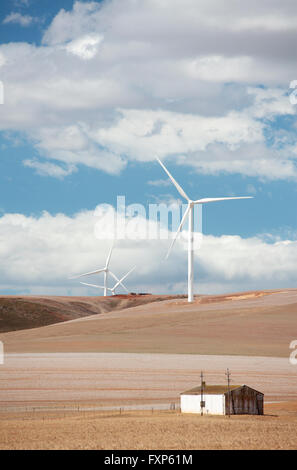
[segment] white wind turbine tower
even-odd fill
[[[103,285],[104,292],[104,296],[107,296],[108,286],[108,275],[110,274],[116,281],[120,285],[126,289],[124,285],[122,283],[113,272],[109,269],[109,265],[113,249],[113,245],[109,252],[106,262],[105,267],[94,271],[89,272],[76,276],[69,278],[71,279],[75,279],[94,274],[97,274],[103,272],[104,274],[104,287]]]
[[[117,288],[121,285],[126,291],[126,292],[130,292],[128,290],[123,283],[124,279],[126,279],[131,272],[136,268],[134,266],[130,271],[123,276],[112,288],[107,287],[107,290],[111,291],[112,295],[115,295],[115,292]],[[83,282],[80,282],[81,284],[92,287],[98,288],[105,289],[105,287],[100,285],[91,284]]]
[[[183,217],[167,253],[167,259],[176,240],[178,235],[182,228],[188,216],[189,217],[188,238],[188,302],[193,302],[193,273],[194,275],[193,266],[194,257],[193,244],[193,209],[196,204],[204,204],[212,202],[227,200],[238,199],[249,199],[254,197],[249,196],[241,197],[230,197],[210,198],[206,198],[195,200],[190,199],[185,192],[169,172],[165,166],[157,156],[156,159],[160,164],[169,177],[172,182],[182,197],[186,199],[188,203],[188,205]]]

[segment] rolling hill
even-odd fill
[[[71,320],[97,314],[106,313],[115,310],[130,308],[135,306],[157,301],[165,300],[178,297],[178,296],[129,295],[116,295],[105,297],[98,296],[94,297],[32,296],[0,296],[0,333],[11,331],[35,328]]]
[[[57,308],[56,313],[60,315],[59,323],[38,327],[36,320],[34,329],[2,333],[0,338],[4,343],[6,352],[137,352],[235,355],[289,357],[290,351],[289,346],[291,341],[297,338],[297,288],[286,290],[247,292],[217,296],[197,296],[193,304],[188,304],[185,298],[173,298],[158,296],[146,296],[130,299],[123,295],[118,298],[52,298],[48,297],[28,299],[36,308],[33,314],[38,316],[37,305],[41,306],[40,323],[48,318],[43,309]],[[72,316],[70,321],[64,321],[68,316]],[[27,319],[22,325],[28,324]]]

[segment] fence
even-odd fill
[[[92,406],[79,404],[59,406],[53,405],[52,407],[48,406],[7,407],[0,409],[0,420],[16,420],[14,419],[27,420],[38,419],[43,421],[53,419],[63,419],[69,417],[84,417],[88,418],[95,417],[122,416],[137,412],[145,415],[149,415],[172,412],[173,413],[180,412],[180,408],[179,404],[173,403],[168,404],[155,404],[152,406],[151,404],[141,405],[109,406]]]

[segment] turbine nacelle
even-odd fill
[[[82,284],[91,287],[102,289],[106,289],[112,293],[112,295],[115,295],[115,290],[121,285],[128,293],[128,291],[124,284],[122,283],[124,279],[126,279],[131,272],[137,267],[135,266],[127,273],[119,280],[118,280],[112,288],[99,285],[82,282],[79,282]],[[117,279],[117,278],[114,274],[115,279]]]

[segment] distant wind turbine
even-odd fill
[[[206,198],[195,200],[191,200],[170,173],[165,166],[157,156],[156,158],[157,160],[167,174],[174,185],[182,197],[186,199],[188,203],[187,208],[183,216],[180,224],[169,248],[166,258],[168,257],[175,242],[188,216],[189,219],[188,238],[188,302],[193,302],[193,282],[194,276],[193,263],[194,259],[193,242],[193,209],[196,204],[203,204],[220,201],[226,200],[239,199],[249,199],[254,197],[249,196],[241,197],[230,197],[210,198]]]
[[[121,279],[117,281],[115,285],[111,288],[107,287],[107,290],[111,291],[112,295],[115,295],[115,292],[117,288],[121,285],[126,291],[126,292],[130,292],[128,290],[122,282],[126,279],[129,274],[136,268],[134,266],[129,272],[124,275]],[[105,286],[98,285],[86,283],[84,282],[79,282],[82,284],[91,287],[105,289]]]
[[[102,287],[104,290],[104,296],[107,296],[107,291],[111,289],[108,288],[108,275],[110,274],[118,284],[122,286],[125,290],[127,290],[120,280],[118,278],[109,268],[110,261],[113,249],[113,246],[112,246],[107,257],[105,267],[94,271],[89,272],[76,276],[69,278],[72,279],[76,279],[94,274],[97,274],[103,272],[104,274],[104,286]],[[99,286],[88,284],[86,284],[94,287],[98,287]]]

